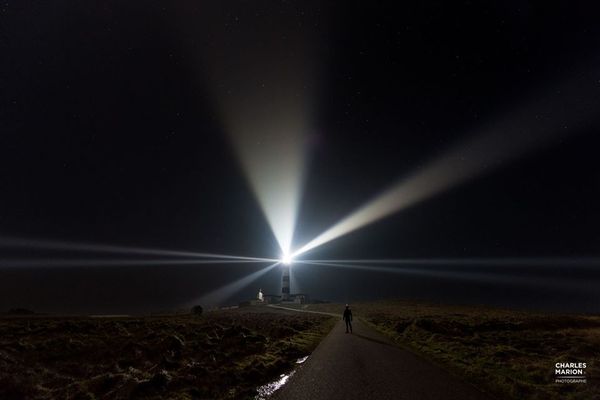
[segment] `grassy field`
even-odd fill
[[[233,399],[254,398],[257,387],[270,381],[283,372],[290,369],[297,359],[310,353],[333,324],[333,319],[326,316],[296,313],[273,312],[263,307],[213,312],[198,317],[188,316],[130,318],[72,318],[28,317],[0,319],[0,399],[128,399],[132,398],[155,399]]]
[[[454,306],[400,301],[352,304],[353,314],[393,338],[400,345],[422,355],[448,370],[499,398],[516,399],[600,399],[600,316],[549,314],[481,307]],[[556,362],[586,362],[587,384],[554,384],[554,366]],[[311,310],[341,313],[344,307],[339,304],[308,305]]]

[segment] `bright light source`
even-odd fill
[[[292,263],[293,259],[291,254],[283,254],[280,261],[281,261],[281,263],[285,265],[289,265]]]

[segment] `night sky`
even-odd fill
[[[252,192],[227,133],[227,116],[218,100],[227,90],[241,91],[264,85],[285,90],[289,76],[299,76],[300,86],[310,92],[310,120],[306,121],[309,157],[294,244],[302,245],[401,178],[421,169],[451,147],[476,134],[481,127],[507,122],[537,99],[561,99],[561,86],[585,108],[600,108],[600,28],[597,9],[575,2],[379,2],[237,1],[227,2],[163,1],[43,2],[21,0],[0,5],[0,236],[209,252],[279,258],[276,241]],[[555,125],[563,134],[540,141],[539,148],[502,166],[312,251],[311,258],[475,258],[540,257],[568,259],[600,256],[600,216],[599,119],[589,112],[586,120]],[[18,307],[55,312],[138,312],[172,309],[193,303],[201,295],[258,269],[260,265],[26,267],[2,268],[2,260],[65,258],[72,254],[0,246],[0,310]],[[556,310],[600,312],[600,265],[580,268],[569,264],[548,269],[518,265],[510,272],[529,279],[524,282],[464,280],[446,277],[381,274],[303,265],[294,266],[296,288],[315,298],[346,302],[387,297],[415,298],[456,303],[479,303]],[[254,296],[260,286],[268,293],[279,292],[279,270],[274,270],[230,298],[229,303]],[[291,65],[296,66],[278,75],[270,72]],[[514,129],[530,130],[515,118]],[[565,110],[565,115],[579,115],[578,110]],[[290,90],[298,90],[298,82],[290,82]]]

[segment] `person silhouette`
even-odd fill
[[[348,304],[347,303],[343,314],[343,318],[345,322],[346,326],[346,333],[352,333],[352,323],[351,323],[353,318],[352,316],[352,312]]]

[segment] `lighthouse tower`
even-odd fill
[[[290,264],[284,264],[286,263],[282,264],[282,279],[281,300],[284,301],[289,301],[290,299]]]

